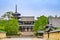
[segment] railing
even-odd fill
[[[21,26],[35,26],[33,25],[18,25]]]

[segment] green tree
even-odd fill
[[[9,20],[10,19],[14,16],[12,16],[13,12],[9,11],[10,12],[6,12],[3,16],[1,16],[3,20],[6,16]]]
[[[5,30],[7,33],[8,34],[17,34],[19,30],[18,21],[17,19],[11,19],[13,20],[8,20],[6,23]]]
[[[5,30],[4,21],[5,20],[0,20],[0,31],[4,31]]]
[[[14,18],[12,14],[14,13],[12,12],[6,12],[2,17],[4,18],[2,19],[1,17],[0,22],[0,30],[5,31],[6,31],[7,34],[17,34],[19,30],[19,25],[18,27],[19,23],[18,25],[18,20]],[[6,16],[9,20],[3,20]]]
[[[45,30],[44,26],[47,24],[48,24],[48,18],[47,17],[43,15],[43,16],[38,17],[37,20],[34,21],[34,25],[33,29],[36,33],[38,30]]]
[[[0,20],[0,31],[4,31],[8,34],[17,34],[19,30],[18,21],[17,19],[13,18],[10,20]]]

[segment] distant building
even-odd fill
[[[17,4],[15,8],[15,12],[16,13],[12,14],[15,18],[19,20],[21,17],[20,18],[21,14],[17,12]]]
[[[50,17],[48,18],[49,20],[49,24],[52,24],[53,27],[60,27],[60,17]]]
[[[48,23],[45,27],[47,32],[52,31],[59,27],[60,27],[60,17],[54,16],[56,17],[48,17]]]
[[[21,16],[21,14],[17,12],[17,4],[16,6],[15,13],[11,15],[13,15],[16,19],[17,17],[19,24],[19,31],[23,32],[24,31],[33,31],[34,21],[34,16]]]

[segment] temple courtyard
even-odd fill
[[[1,40],[45,40],[41,38],[3,38],[5,39],[0,39]]]

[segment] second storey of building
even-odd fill
[[[21,19],[19,21],[19,25],[22,26],[34,26],[34,16],[21,16]]]

